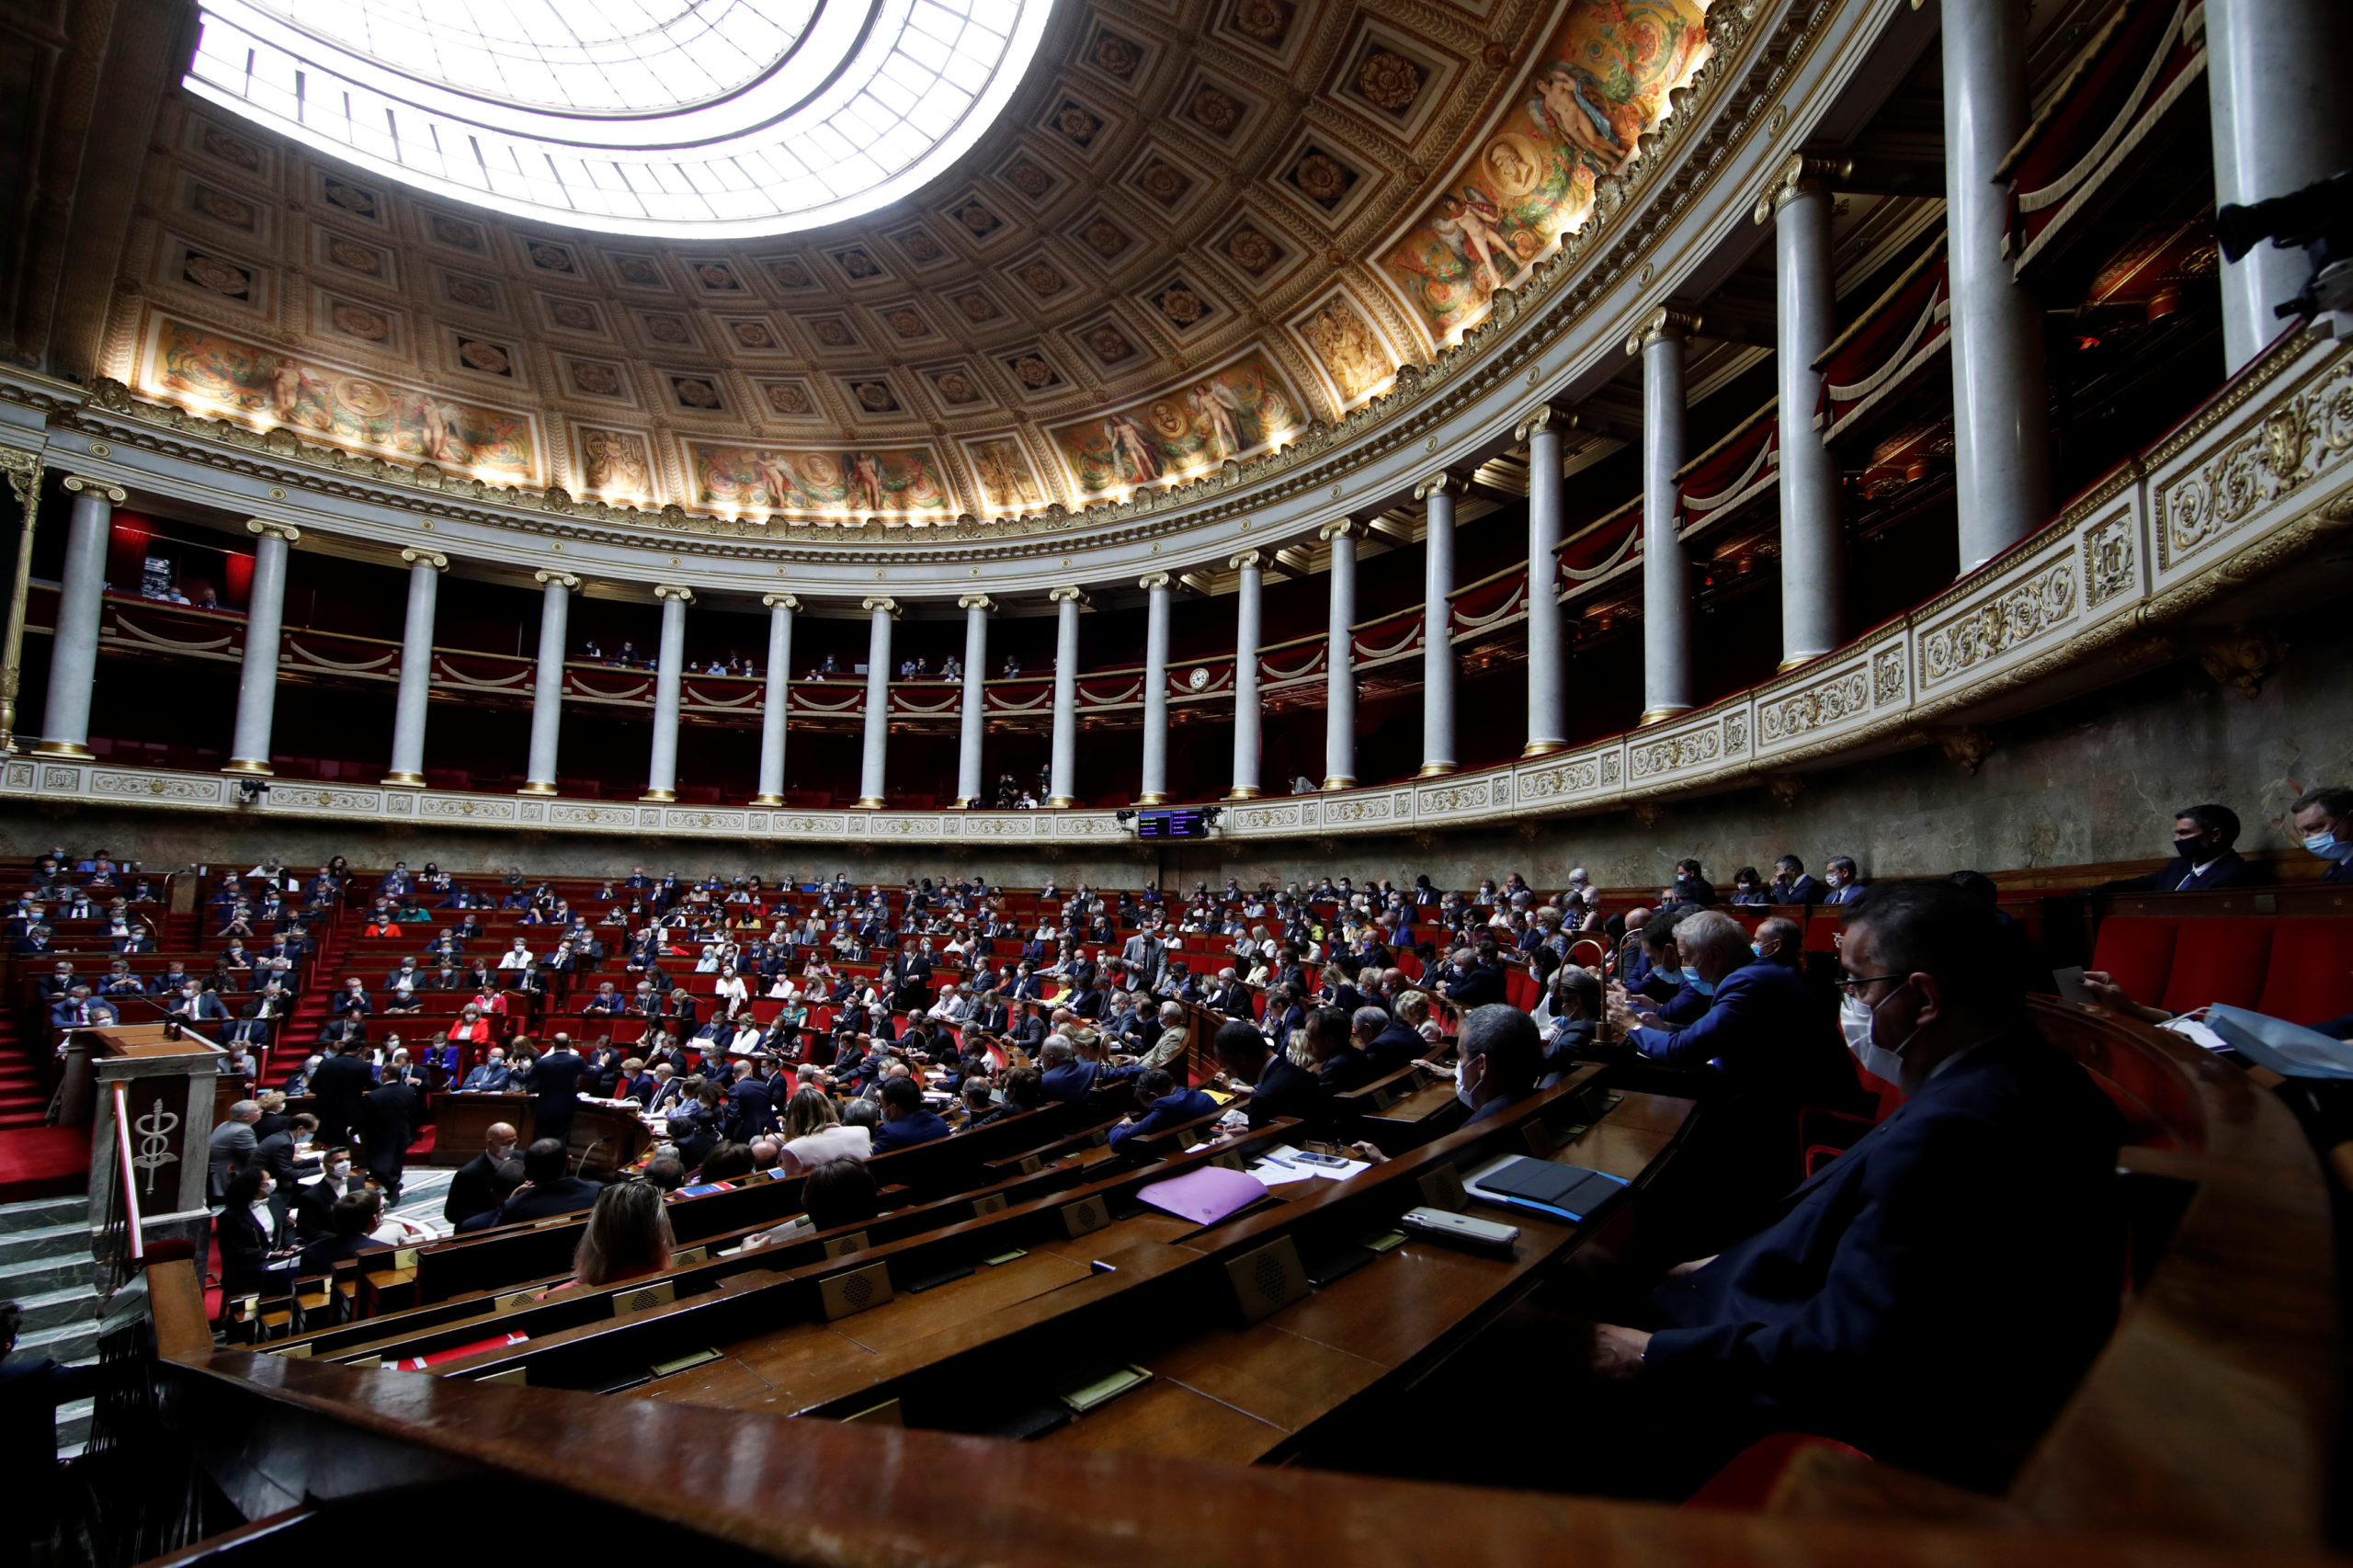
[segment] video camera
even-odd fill
[[[2295,192],[2245,205],[2223,205],[2216,213],[2216,233],[2222,255],[2234,263],[2267,237],[2279,248],[2309,250],[2315,266],[2302,290],[2293,299],[2276,307],[2275,315],[2282,319],[2353,307],[2353,168],[2317,181]]]

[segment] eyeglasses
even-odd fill
[[[1883,974],[1868,976],[1841,976],[1831,983],[1850,994],[1858,988],[1882,981],[1900,981],[1909,978],[1904,974]]]

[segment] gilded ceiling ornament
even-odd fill
[[[1378,49],[1366,56],[1358,74],[1358,85],[1368,100],[1382,108],[1396,111],[1408,108],[1419,92],[1424,75],[1418,67],[1400,54]]]

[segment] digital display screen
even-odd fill
[[[1165,811],[1144,811],[1136,815],[1138,836],[1144,839],[1204,837],[1208,835],[1209,828],[1201,812],[1196,808]]]

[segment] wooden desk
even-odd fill
[[[527,1147],[534,1140],[536,1125],[532,1096],[509,1093],[444,1093],[434,1099],[435,1146],[425,1163],[437,1168],[462,1165],[483,1152],[487,1128],[501,1121],[515,1127],[521,1146]],[[635,1114],[622,1108],[583,1101],[575,1114],[568,1145],[574,1158],[594,1168],[617,1169],[631,1165],[651,1147],[654,1135]]]

